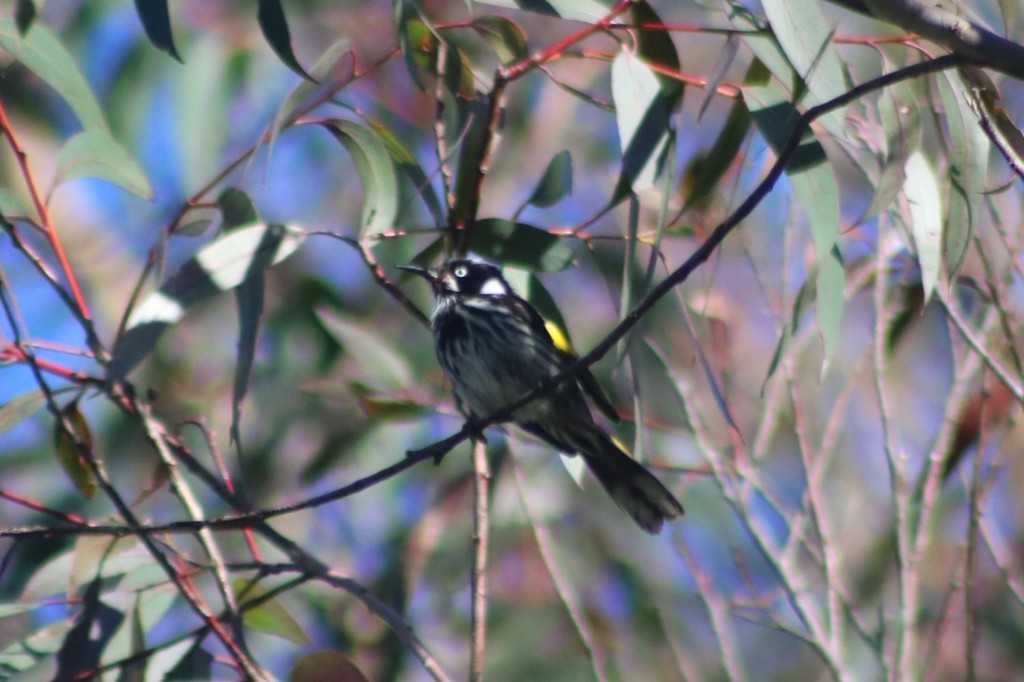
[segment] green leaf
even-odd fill
[[[23,39],[13,18],[0,19],[0,46],[53,89],[65,100],[85,130],[106,131],[107,127],[101,108],[81,72],[60,40],[45,25],[35,21]]]
[[[656,64],[670,72],[679,72],[681,66],[674,40],[669,32],[654,27],[665,25],[663,21],[646,0],[633,1],[630,13],[636,29],[637,55],[648,64]],[[683,87],[680,81],[662,73],[656,73],[656,77],[661,81],[662,89],[665,96],[674,102],[681,96]],[[652,28],[643,28],[648,25]]]
[[[811,106],[825,102],[845,93],[848,88],[842,62],[832,41],[833,31],[822,12],[819,0],[764,0],[762,6],[772,29],[793,68],[806,85],[809,92],[805,105]],[[843,126],[843,109],[828,113],[822,120],[828,123],[830,132],[842,136]]]
[[[921,147],[921,117],[919,107],[912,104],[914,98],[905,84],[897,84],[882,91],[878,101],[879,118],[886,132],[886,151],[881,173],[876,184],[872,200],[864,215],[869,218],[889,209],[902,189],[905,181],[905,166],[910,154]]]
[[[743,102],[737,101],[733,103],[728,117],[714,144],[707,154],[700,162],[698,167],[687,171],[684,181],[690,187],[685,196],[684,209],[700,203],[718,188],[720,181],[736,160],[751,125],[751,118],[749,110]],[[688,183],[692,177],[692,184]]]
[[[903,188],[909,205],[912,232],[922,278],[922,283],[926,304],[934,290],[941,268],[942,240],[942,196],[936,176],[929,162],[921,151],[917,151],[908,158],[906,166],[906,181]]]
[[[524,205],[532,205],[540,207],[548,207],[557,203],[563,198],[571,194],[573,186],[573,171],[571,154],[568,150],[564,150],[554,156],[546,168],[543,175]]]
[[[264,272],[257,272],[235,289],[239,318],[238,352],[234,378],[232,400],[232,418],[230,428],[231,441],[237,445],[241,446],[240,427],[242,402],[247,392],[249,380],[254,364],[256,348],[264,306],[265,276]]]
[[[245,579],[239,579],[234,582],[232,586],[243,612],[243,621],[247,626],[265,633],[277,636],[301,646],[307,646],[310,640],[299,623],[278,598],[271,599],[251,608],[246,608],[246,603],[258,600],[269,592],[259,583]]]
[[[417,4],[412,0],[393,0],[393,18],[395,29],[406,68],[413,82],[422,92],[426,90],[419,73],[424,51],[432,49],[428,44],[424,44],[425,39],[433,42],[434,38],[429,32],[426,25],[418,11]]]
[[[424,415],[427,409],[424,405],[406,398],[396,398],[384,393],[378,393],[359,382],[353,382],[351,388],[363,413],[374,420],[385,421],[404,421],[418,418]]]
[[[299,658],[296,662],[288,677],[288,682],[369,682],[369,679],[354,662],[340,651],[332,650],[323,650],[307,654]]]
[[[63,408],[62,413],[65,419],[55,422],[54,441],[58,461],[79,492],[87,499],[91,499],[99,488],[92,470],[80,452],[76,441],[81,442],[86,450],[91,450],[93,442],[91,430],[84,416],[78,408],[77,400],[73,400]],[[70,424],[71,432],[64,425],[65,420]]]
[[[179,62],[183,62],[174,45],[168,8],[167,0],[135,0],[136,9],[146,34],[150,41],[156,48],[169,54]]]
[[[46,404],[46,396],[40,389],[21,394],[0,406],[0,435],[4,434],[33,415]]]
[[[344,319],[333,309],[322,307],[316,310],[317,316],[327,331],[344,347],[346,354],[352,358],[359,369],[365,384],[375,388],[387,391],[398,391],[408,388],[413,382],[412,372],[403,356],[382,342],[378,334],[364,326]]]
[[[93,671],[99,666],[102,652],[106,649],[112,637],[124,619],[124,614],[100,600],[102,581],[98,578],[90,582],[79,598],[74,627],[68,633],[56,657],[58,668],[52,679],[69,680],[79,676],[82,671]]]
[[[286,98],[276,114],[272,128],[274,135],[293,121],[296,114],[326,100],[328,93],[336,92],[351,80],[355,71],[355,55],[351,47],[351,41],[347,39],[339,39],[326,50],[317,60],[311,72],[314,82],[304,80],[299,82]]]
[[[484,146],[487,140],[487,131],[489,124],[489,102],[482,97],[469,102],[466,108],[468,117],[465,130],[461,137],[459,162],[453,189],[455,200],[452,212],[451,223],[455,225],[465,225],[474,217],[469,214],[476,200],[477,184],[480,177],[479,162],[484,156]]]
[[[1014,26],[1017,18],[1017,14],[1020,9],[1018,0],[999,0],[998,3],[1002,17],[1004,26]]]
[[[140,197],[147,199],[153,199],[152,189],[143,170],[125,149],[105,130],[85,130],[71,137],[62,147],[57,163],[57,168],[53,182],[54,187],[70,179],[88,177],[106,180]]]
[[[469,233],[469,250],[487,258],[506,265],[516,266],[532,271],[558,271],[570,266],[574,255],[570,246],[561,238],[533,225],[496,218],[478,220],[472,227]]]
[[[256,224],[228,232],[204,247],[158,290],[147,297],[129,319],[124,336],[119,340],[108,370],[108,376],[113,379],[121,379],[150,352],[165,329],[180,320],[190,306],[221,292],[231,290],[261,271],[286,259],[303,243],[308,234],[306,230],[292,225]]]
[[[387,147],[374,131],[351,121],[337,119],[321,123],[344,146],[351,156],[363,186],[364,194],[361,222],[362,236],[378,234],[392,228],[398,209],[399,194],[396,172]]]
[[[828,163],[824,147],[808,132],[786,166],[786,174],[805,213],[817,254],[817,280],[816,284],[818,324],[824,342],[826,362],[830,359],[838,343],[844,303],[845,272],[838,246],[840,213],[839,206],[839,190],[832,167]],[[788,141],[798,116],[796,110],[775,88],[750,85],[743,88],[744,98],[758,128],[774,150],[779,151]]]
[[[298,62],[292,49],[290,33],[280,0],[258,0],[258,22],[265,38],[278,56],[289,68],[302,77],[308,80],[313,80]]]
[[[259,222],[259,215],[250,197],[243,191],[233,187],[229,187],[222,192],[217,200],[217,206],[221,213],[224,232],[229,232],[239,227]]]
[[[235,370],[232,399],[232,418],[229,430],[231,442],[241,448],[240,424],[242,402],[246,394],[254,360],[261,319],[264,307],[265,274],[261,271],[254,273],[234,290],[239,314],[238,353]],[[235,188],[227,188],[219,197],[217,203],[223,215],[223,227],[225,233],[259,221],[259,216],[251,199],[246,193]]]
[[[41,660],[53,657],[60,649],[73,625],[71,619],[58,621],[45,627],[26,633],[19,633],[17,639],[0,650],[0,668],[7,672],[17,672],[28,671],[36,666]]]
[[[444,213],[435,191],[427,175],[413,156],[395,134],[381,122],[372,118],[368,123],[384,144],[399,170],[404,174],[424,203],[434,220],[435,226],[440,227],[444,225],[445,221]]]
[[[174,114],[177,118],[177,130],[189,132],[175,136],[177,153],[185,175],[181,182],[187,186],[203,186],[211,169],[220,166],[222,151],[230,131],[228,107],[232,95],[229,83],[230,47],[222,40],[211,34],[201,33],[189,45],[190,60],[182,67],[173,70]]]
[[[153,565],[153,558],[143,544],[135,537],[114,538],[102,536],[82,536],[75,543],[72,562],[69,570],[64,574],[69,595],[76,595],[98,578],[106,578],[124,575]]]
[[[488,43],[505,65],[526,59],[529,55],[529,48],[525,34],[519,26],[505,17],[489,15],[474,19],[470,24]]]
[[[38,604],[4,603],[0,605],[0,619],[28,613],[40,607]]]
[[[16,25],[20,34],[24,36],[27,32],[36,18],[37,12],[35,5],[34,0],[17,0],[15,12],[15,17]]]
[[[607,16],[611,7],[611,3],[607,1],[591,0],[477,0],[480,4],[484,4],[511,9],[523,10],[547,15],[560,17],[564,19],[593,23]]]
[[[947,265],[946,276],[951,279],[955,277],[965,258],[973,231],[973,222],[983,211],[982,200],[987,188],[987,170],[990,147],[989,139],[980,125],[965,92],[965,82],[959,77],[945,71],[937,81],[939,92],[945,113],[946,129],[950,145],[949,157],[952,186],[945,218],[944,242],[944,254]]]
[[[160,647],[148,657],[147,674],[147,679],[154,680],[183,680],[187,679],[198,680],[212,679],[211,669],[212,665],[212,655],[204,649],[196,646],[192,639],[185,639],[177,643],[164,647]],[[174,674],[175,669],[181,667],[181,674]]]
[[[826,62],[831,63],[831,58],[825,58],[825,54],[834,50],[828,41],[814,33],[817,37],[816,48],[799,49],[800,42],[788,46],[794,51],[791,55],[780,43],[779,36],[773,32],[766,35],[762,33],[755,34],[754,31],[766,28],[753,19],[751,15],[741,12],[734,12],[730,16],[735,27],[743,31],[742,40],[777,79],[789,88],[787,99],[800,98],[801,104],[809,107],[827,100],[822,93],[832,86],[834,79]],[[843,110],[837,110],[823,116],[817,120],[836,138],[846,137],[843,121]],[[802,79],[808,76],[808,72],[801,69],[801,65],[806,69],[811,69],[810,78],[816,81],[814,90],[810,90]],[[799,25],[793,28],[792,21],[782,22],[789,41],[791,28],[799,33]],[[820,65],[812,56],[808,64],[808,54],[822,54]],[[793,60],[799,60],[798,66]],[[831,36],[825,31],[830,41]]]
[[[611,86],[622,153],[621,172],[612,203],[618,203],[629,192],[639,193],[654,186],[668,142],[670,132],[669,124],[680,90],[663,91],[662,82],[645,62],[624,48],[614,60],[611,69]]]
[[[0,187],[0,216],[9,220],[18,217],[29,217],[29,212],[20,196],[7,188]]]
[[[986,121],[988,125],[986,131],[993,145],[1002,154],[1010,168],[1020,176],[1024,171],[1024,137],[1016,122],[1000,104],[1001,97],[994,83],[982,68],[962,66],[959,71],[968,87],[967,93],[970,106],[978,118]]]

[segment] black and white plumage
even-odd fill
[[[571,363],[577,357],[558,332],[555,340],[540,313],[512,290],[498,267],[476,260],[456,259],[433,271],[413,266],[400,266],[429,280],[436,298],[431,318],[437,356],[462,405],[475,416],[484,417],[508,405]],[[591,373],[585,369],[573,379],[561,383],[550,395],[528,403],[514,412],[512,420],[525,430],[569,455],[578,454],[618,505],[649,533],[658,533],[665,521],[683,515],[683,507],[655,476],[628,455],[595,423],[584,394],[613,421],[618,417]]]

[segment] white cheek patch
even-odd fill
[[[492,277],[486,281],[480,289],[480,294],[485,295],[503,295],[507,293],[507,290],[505,285],[500,278]]]

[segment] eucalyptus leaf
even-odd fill
[[[145,173],[124,147],[114,140],[106,130],[87,130],[78,133],[70,138],[62,147],[57,163],[57,170],[53,181],[54,187],[70,179],[87,177],[106,180],[144,199],[153,199],[153,192]]]
[[[550,207],[572,193],[573,185],[573,170],[571,154],[568,150],[563,150],[553,157],[546,168],[540,180],[527,200],[526,204],[542,207]]]
[[[280,0],[258,0],[258,22],[265,38],[279,58],[293,71],[307,80],[313,80],[311,76],[306,72],[298,61],[293,51],[290,33],[287,22]]]
[[[838,184],[823,147],[810,132],[806,134],[786,167],[785,172],[806,215],[817,257],[817,280],[816,284],[818,323],[825,347],[826,366],[838,344],[844,303],[845,270],[838,247],[840,213]],[[796,110],[779,89],[770,86],[748,85],[743,88],[744,98],[759,130],[775,151],[783,148],[791,135],[798,117]]]
[[[31,29],[22,37],[14,18],[2,18],[0,22],[0,46],[53,89],[70,107],[85,130],[98,131],[107,131],[107,125],[102,110],[84,76],[59,38],[48,28],[39,22],[33,22]]]
[[[146,34],[152,44],[158,49],[167,53],[180,62],[182,61],[174,45],[167,0],[135,0],[136,9]]]
[[[264,269],[282,261],[294,253],[307,237],[307,231],[294,225],[267,224],[260,223],[245,227],[240,227],[221,236],[200,250],[195,257],[187,262],[155,292],[146,297],[129,319],[124,334],[117,344],[108,371],[108,376],[113,379],[121,379],[150,352],[164,330],[181,319],[189,307],[216,294],[233,289]]]
[[[935,172],[923,152],[917,151],[908,158],[906,166],[906,180],[903,190],[908,202],[915,249],[918,257],[926,303],[934,291],[941,268],[943,231],[942,198],[938,181]]]
[[[530,271],[557,271],[570,266],[574,256],[572,249],[565,240],[538,227],[524,223],[495,218],[478,220],[470,229],[469,250],[487,258],[503,264],[517,266]]]
[[[392,228],[398,212],[399,193],[397,177],[393,161],[387,147],[373,130],[351,121],[336,119],[321,124],[343,145],[350,155],[362,182],[364,194],[361,223],[363,236],[377,234]]]

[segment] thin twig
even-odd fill
[[[490,472],[485,443],[481,440],[476,440],[473,449],[474,483],[473,489],[474,505],[473,523],[474,527],[473,541],[474,549],[474,560],[471,575],[471,629],[472,635],[469,678],[475,682],[482,680],[485,659],[486,641],[487,587],[486,573],[489,538],[489,516],[488,512],[490,481]]]
[[[28,156],[20,144],[2,103],[0,101],[0,132],[7,141],[16,159],[34,206],[41,221],[40,226],[45,237],[52,248],[70,289],[75,302],[75,307],[85,323],[84,328],[90,345],[96,352],[100,346],[93,327],[90,310],[75,273],[68,258],[62,242],[52,221],[48,208],[41,195],[28,160]]]

